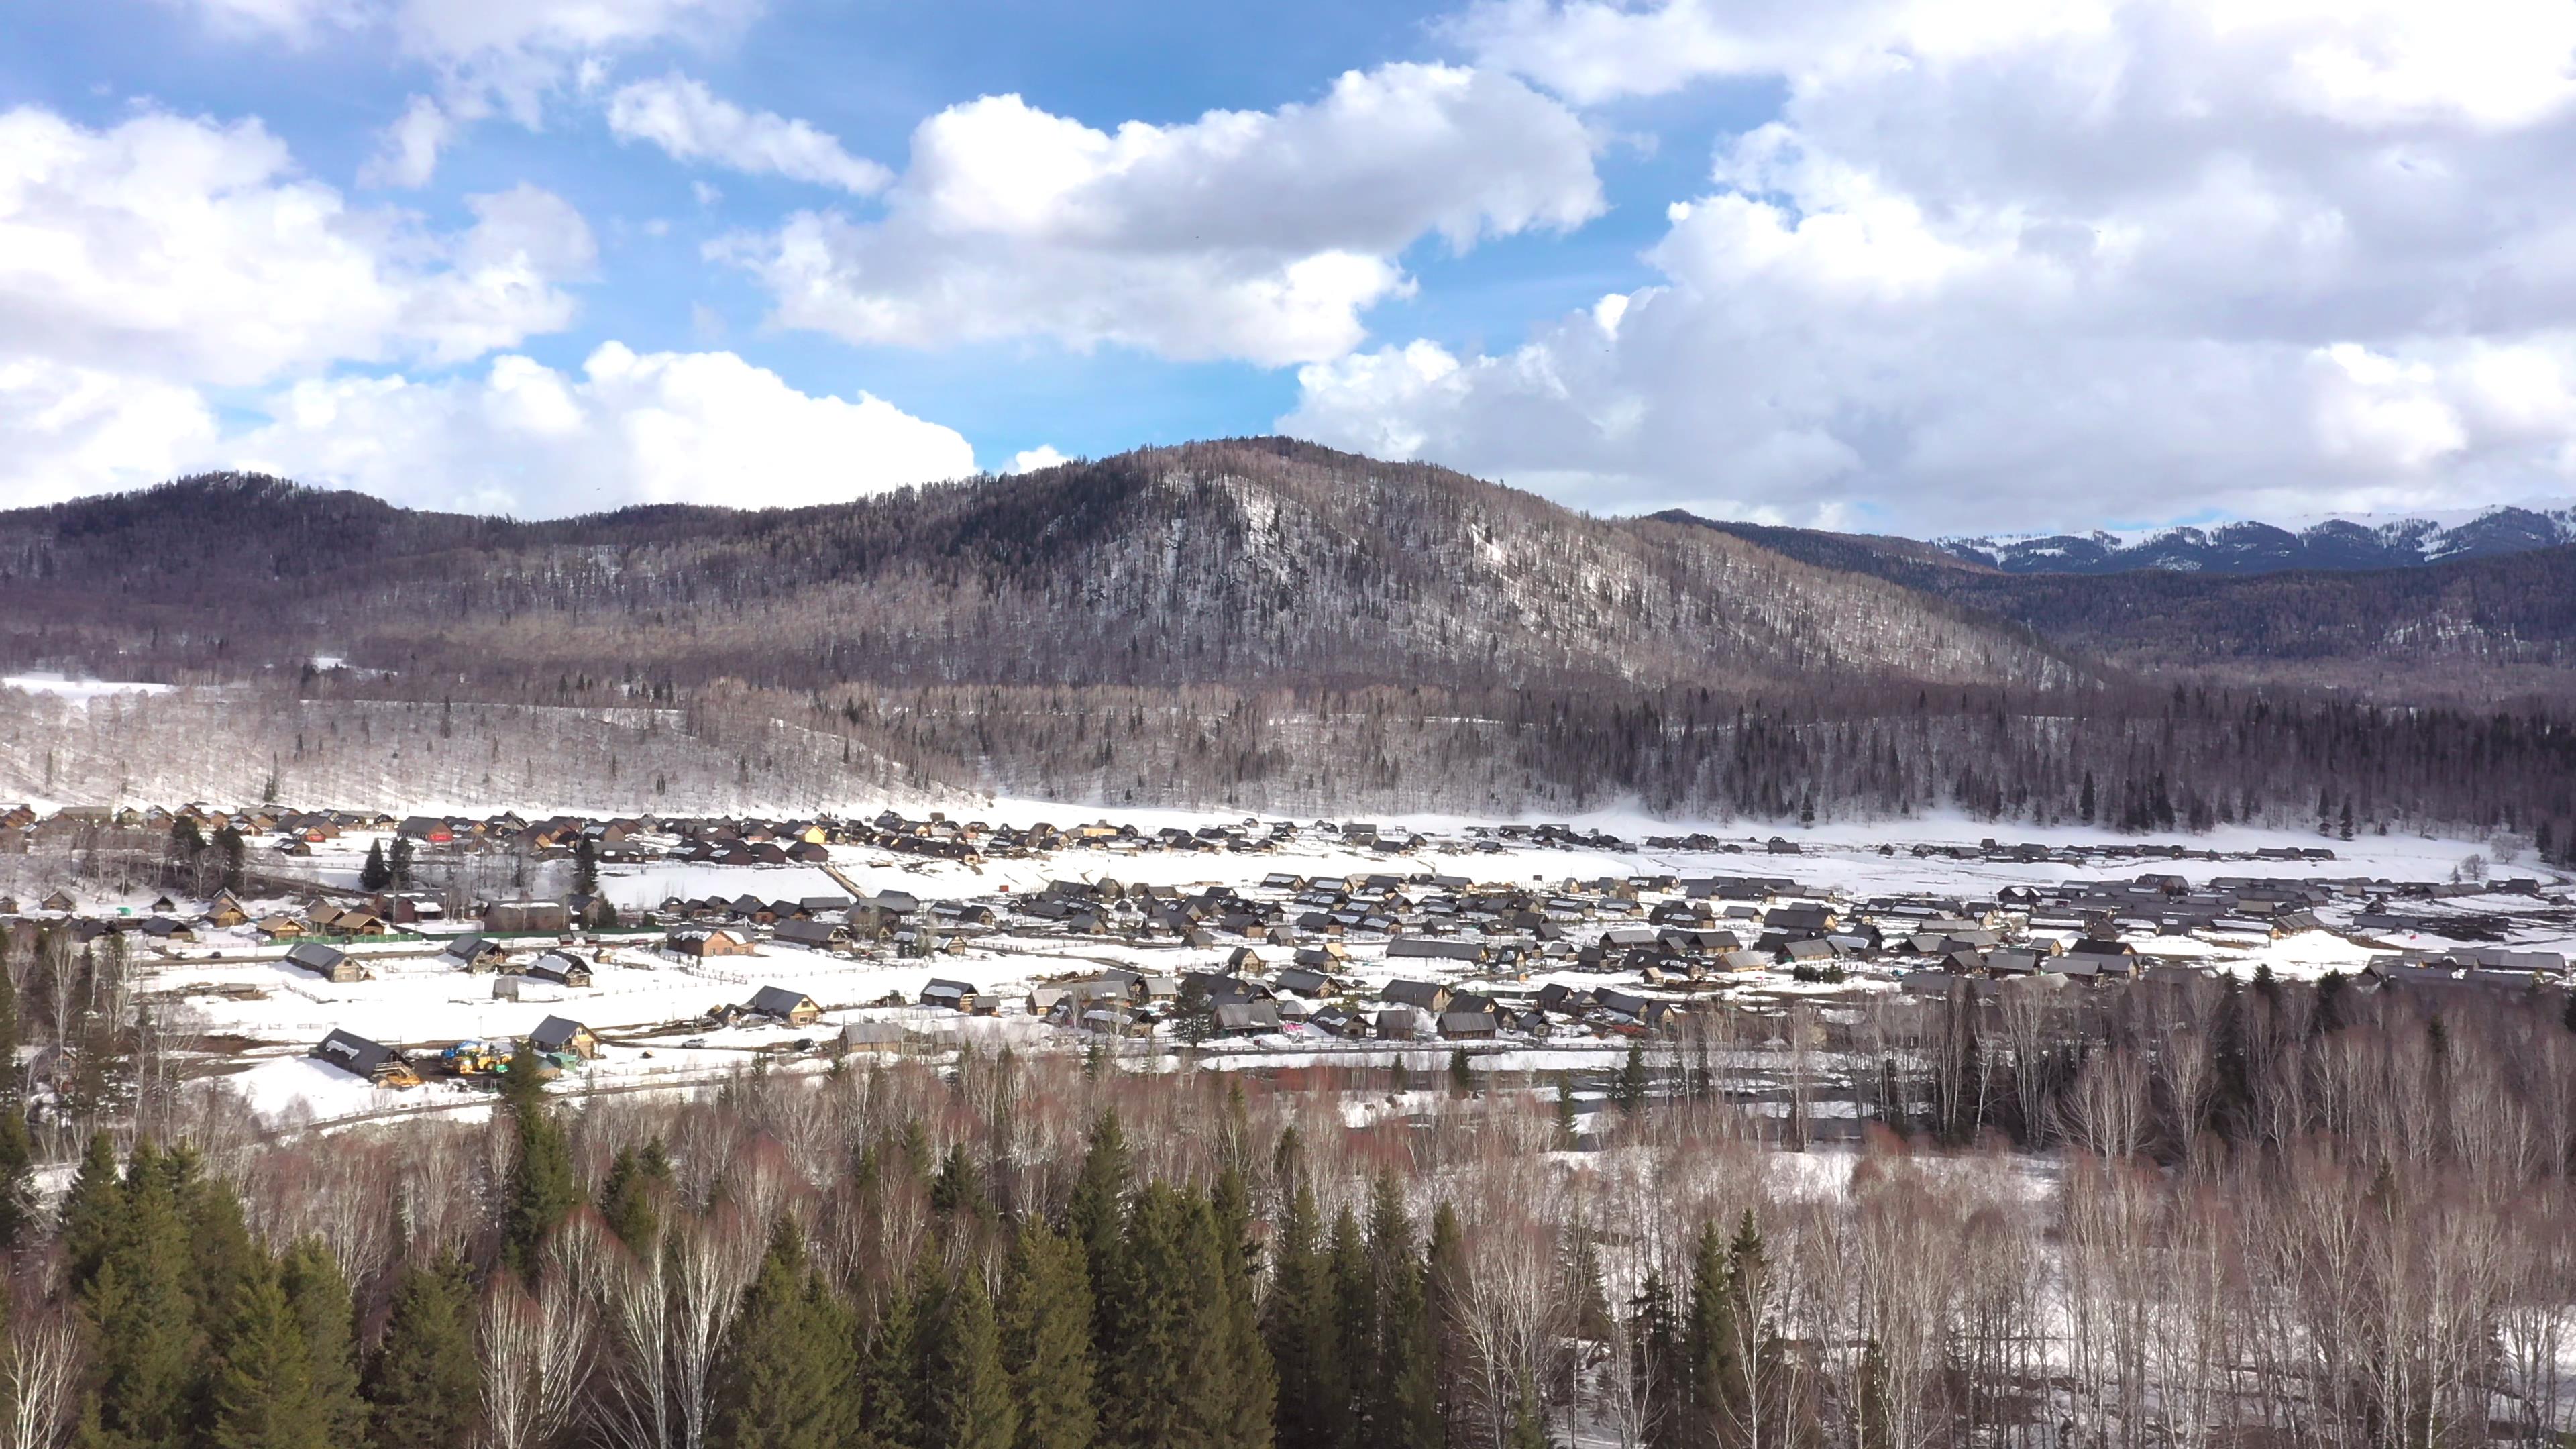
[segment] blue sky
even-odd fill
[[[2576,6],[2480,0],[2436,26],[2409,4],[2282,1],[2251,19],[2213,0],[2045,7],[1862,0],[1454,0],[1450,3],[835,5],[776,0],[107,0],[19,9],[0,66],[0,167],[0,502],[42,502],[220,465],[270,468],[419,504],[549,514],[642,501],[813,503],[938,476],[1199,437],[1285,430],[1370,454],[1431,457],[1605,513],[1659,508],[1918,533],[2544,501],[2576,491],[2576,207],[2553,180],[2576,151]]]

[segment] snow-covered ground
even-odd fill
[[[1973,821],[1934,820],[1785,831],[1802,853],[1773,855],[1740,826],[1714,828],[1741,851],[1653,849],[1632,842],[1696,828],[1612,810],[1559,823],[1632,841],[1621,850],[1521,842],[1483,850],[1462,819],[1374,819],[1434,837],[1429,848],[1393,856],[1312,830],[1268,852],[1077,849],[968,865],[854,845],[833,848],[833,869],[863,891],[906,891],[925,901],[979,898],[996,906],[1002,925],[935,959],[825,954],[762,939],[751,956],[682,961],[658,950],[659,934],[583,943],[582,958],[598,958],[592,987],[566,990],[523,981],[520,1000],[496,998],[494,976],[453,970],[437,954],[441,941],[475,923],[423,924],[409,938],[352,945],[374,979],[337,985],[283,964],[284,947],[241,928],[166,947],[132,936],[142,991],[173,1003],[175,1021],[219,1053],[223,1080],[280,1120],[345,1119],[394,1110],[469,1109],[481,1100],[440,1082],[404,1093],[379,1090],[303,1055],[335,1027],[427,1054],[455,1040],[515,1040],[551,1014],[582,1021],[607,1041],[601,1056],[559,1090],[693,1086],[802,1041],[828,1042],[847,1021],[890,1017],[934,1048],[960,1031],[1029,1046],[1077,1041],[1023,1014],[1030,985],[1118,966],[1161,976],[1217,967],[1242,940],[1221,934],[1213,947],[1058,934],[1010,915],[1008,902],[1063,879],[1195,887],[1219,883],[1264,900],[1263,876],[1441,875],[1487,884],[1547,887],[1629,875],[1788,877],[1816,900],[1898,896],[1991,898],[2000,887],[2158,875],[2440,882],[2476,844],[2396,836],[2325,842],[2313,835],[2236,830],[2176,842],[2231,858],[2063,863],[1915,858],[1912,847],[2022,838]],[[2496,920],[2514,921],[2501,944],[2576,953],[2576,915],[2557,902],[2497,894],[2405,902],[2410,915],[2480,917],[2460,938],[2346,932],[2358,893],[2322,914],[2328,929],[2279,937],[2131,936],[2140,955],[2245,974],[2263,966],[2294,980],[2358,970],[2387,947],[2497,944]],[[847,894],[823,868],[653,864],[604,868],[603,891],[628,915],[677,897],[789,899]],[[1280,1036],[1206,1045],[1202,1059],[1216,1066],[1396,1061],[1437,1070],[1449,1046],[1337,1041],[1296,1026]],[[1398,977],[1440,976],[1460,988],[1524,994],[1550,982],[1648,991],[1635,976],[1549,967],[1508,982],[1416,959],[1387,961],[1382,937],[1352,936],[1341,977],[1370,990]],[[1625,1049],[1621,1042],[1580,1034],[1479,1046],[1480,1071],[1552,1071],[1609,1066]],[[1798,982],[1782,971],[1730,976],[1729,999],[1757,1002],[1805,994],[1850,998],[1893,989],[1904,963],[1869,963],[1840,983]],[[1213,824],[1214,817],[1167,811],[1106,811],[1005,800],[977,817],[999,823],[1109,821],[1153,828]],[[743,1002],[764,985],[811,995],[825,1013],[813,1026],[705,1026],[711,1008]],[[935,976],[1003,995],[1005,1015],[974,1021],[909,1004]],[[350,885],[374,837],[354,833],[291,865],[325,882]],[[81,901],[85,912],[149,914],[149,892]],[[2330,846],[2336,861],[2249,860],[2255,848]],[[2133,843],[2103,832],[2051,831],[2046,843]],[[301,909],[301,898],[251,902],[253,915]],[[1578,943],[1623,921],[1604,919],[1569,928]],[[2560,880],[2525,863],[2503,873]],[[522,963],[546,942],[513,942]]]

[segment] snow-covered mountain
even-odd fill
[[[2452,560],[2514,554],[2576,542],[2576,504],[2541,508],[2497,507],[2475,512],[2388,517],[2367,515],[2296,521],[2290,528],[2256,521],[2126,532],[2096,531],[2082,535],[2000,535],[1935,539],[1935,546],[1954,556],[2014,573],[2107,573],[2146,568],[2217,574],[2260,573],[2291,569],[2360,570],[2419,566]]]

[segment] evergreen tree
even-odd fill
[[[2094,824],[2097,812],[2097,796],[2095,779],[2092,771],[2088,768],[2083,775],[2078,812],[2080,821],[2087,825]]]
[[[1098,1431],[1091,1339],[1092,1313],[1088,1280],[1080,1255],[1071,1243],[1040,1219],[1023,1222],[1013,1242],[1001,1318],[1002,1348],[1017,1408],[1017,1449],[1090,1449]]]
[[[1558,1072],[1555,1079],[1556,1089],[1554,1103],[1557,1144],[1559,1150],[1572,1151],[1579,1143],[1579,1121],[1570,1079],[1566,1073]]]
[[[208,1440],[215,1449],[323,1449],[334,1444],[327,1418],[313,1391],[312,1364],[297,1315],[292,1309],[275,1271],[263,1257],[250,1263],[239,1276],[215,1374]]]
[[[933,1211],[944,1219],[962,1217],[977,1222],[988,1222],[994,1215],[994,1208],[986,1189],[982,1171],[966,1144],[961,1141],[952,1145],[932,1182],[930,1198]]]
[[[1199,1298],[1214,1304],[1216,1361],[1223,1366],[1216,1388],[1222,1398],[1209,1440],[1214,1449],[1267,1449],[1273,1440],[1277,1373],[1261,1331],[1253,1283],[1254,1248],[1250,1242],[1248,1206],[1240,1175],[1229,1165],[1221,1175],[1207,1211],[1199,1258]]]
[[[1327,1266],[1335,1328],[1333,1357],[1338,1395],[1327,1402],[1331,1415],[1326,1449],[1351,1449],[1364,1441],[1362,1416],[1377,1361],[1379,1330],[1378,1295],[1373,1266],[1358,1219],[1347,1206],[1337,1214],[1329,1240]]]
[[[214,843],[220,861],[222,889],[236,892],[242,889],[245,865],[245,842],[240,832],[228,823],[215,834]]]
[[[1444,1441],[1463,1446],[1467,1435],[1465,1414],[1473,1394],[1469,1379],[1474,1350],[1465,1337],[1470,1288],[1462,1228],[1455,1209],[1444,1200],[1434,1210],[1425,1271],[1425,1293],[1433,1346],[1434,1374]]]
[[[189,1436],[205,1384],[204,1343],[190,1289],[192,1258],[188,1229],[171,1191],[171,1175],[149,1143],[139,1146],[126,1171],[121,1215],[111,1221],[101,1261],[80,1302],[93,1336],[96,1419],[111,1443],[154,1445],[178,1443]]]
[[[124,1186],[113,1146],[105,1133],[94,1133],[88,1140],[80,1166],[59,1210],[58,1242],[64,1256],[68,1286],[77,1295],[97,1273],[104,1260],[114,1227],[123,1219]]]
[[[926,1339],[921,1327],[921,1306],[934,1296],[930,1245],[926,1242],[907,1279],[891,1288],[870,1337],[859,1376],[862,1411],[872,1444],[882,1449],[922,1449],[926,1445],[919,1402]]]
[[[412,885],[415,860],[415,846],[411,837],[398,835],[394,839],[387,863],[391,884],[398,888],[407,888]]]
[[[660,1238],[663,1211],[672,1178],[671,1164],[657,1137],[640,1150],[625,1147],[619,1151],[601,1188],[600,1212],[609,1227],[628,1248],[640,1254],[652,1251]]]
[[[1754,1429],[1768,1423],[1767,1385],[1773,1381],[1771,1369],[1778,1350],[1766,1323],[1769,1302],[1768,1263],[1763,1240],[1750,1207],[1743,1211],[1736,1234],[1728,1246],[1729,1313],[1737,1347],[1728,1360],[1732,1379],[1721,1401],[1729,1421],[1721,1426],[1731,1443],[1760,1438]],[[1755,1358],[1746,1363],[1741,1349],[1749,1341]]]
[[[328,1442],[339,1447],[360,1444],[366,1436],[368,1414],[360,1394],[354,1343],[354,1312],[349,1289],[336,1260],[319,1240],[306,1238],[289,1250],[280,1264],[278,1279],[295,1319],[308,1364],[307,1374],[316,1414]]]
[[[1011,1377],[1004,1363],[996,1317],[980,1272],[971,1265],[944,1291],[930,1376],[935,1417],[928,1443],[935,1449],[1014,1449],[1017,1439],[1018,1414]]]
[[[1318,1236],[1318,1210],[1313,1192],[1300,1170],[1288,1191],[1288,1200],[1280,1214],[1271,1252],[1272,1276],[1263,1325],[1277,1381],[1276,1440],[1281,1449],[1326,1449],[1331,1441],[1329,1404],[1341,1392],[1326,1269]]]
[[[1103,1416],[1108,1438],[1118,1444],[1216,1449],[1218,1426],[1230,1418],[1222,1377],[1236,1370],[1217,1356],[1221,1304],[1208,1294],[1216,1286],[1205,1270],[1215,1250],[1204,1207],[1194,1198],[1158,1180],[1140,1188],[1131,1207],[1115,1296],[1102,1306],[1124,1326],[1114,1355],[1105,1359],[1111,1391]]]
[[[1373,1185],[1367,1246],[1377,1293],[1378,1329],[1369,1395],[1362,1411],[1369,1443],[1387,1449],[1434,1449],[1440,1440],[1432,1339],[1422,1263],[1400,1186],[1391,1175],[1381,1175]]]
[[[586,832],[579,840],[575,848],[572,890],[575,895],[585,897],[597,896],[599,886],[598,858],[595,842]]]
[[[1641,1040],[1631,1039],[1625,1062],[1615,1081],[1611,1096],[1613,1102],[1623,1113],[1634,1114],[1646,1104],[1650,1091],[1650,1078]]]
[[[1643,1390],[1645,1443],[1652,1449],[1683,1449],[1687,1424],[1680,1389],[1684,1353],[1680,1326],[1668,1285],[1660,1273],[1650,1270],[1641,1282],[1639,1296],[1631,1306],[1636,1361],[1635,1372]]]
[[[1465,1048],[1461,1046],[1453,1048],[1449,1064],[1449,1076],[1452,1089],[1458,1096],[1472,1095],[1474,1080],[1470,1058]]]
[[[470,1443],[479,1419],[479,1371],[475,1340],[475,1296],[464,1264],[453,1256],[407,1266],[396,1281],[391,1315],[363,1386],[370,1407],[376,1445],[383,1446],[438,1446],[443,1449]]]
[[[525,1279],[535,1279],[546,1239],[581,1199],[564,1130],[543,1105],[543,1061],[532,1042],[520,1040],[501,1082],[504,1099],[513,1123],[516,1146],[506,1210],[504,1260]]]
[[[762,1264],[728,1336],[713,1407],[714,1442],[737,1449],[839,1449],[856,1431],[859,1422],[854,1401],[853,1328],[837,1298],[808,1265],[803,1238],[791,1219],[782,1216],[774,1229]]]
[[[2316,987],[2315,1008],[2310,1021],[2311,1034],[2317,1036],[2329,1035],[2347,1025],[2349,981],[2340,971],[2328,971],[2319,980]]]
[[[162,1166],[170,1181],[173,1200],[182,1217],[190,1250],[188,1283],[201,1332],[210,1340],[220,1337],[233,1316],[239,1287],[257,1266],[269,1266],[266,1253],[250,1240],[237,1194],[229,1184],[202,1173],[193,1154],[181,1149],[163,1155]]]
[[[1717,1446],[1721,1441],[1721,1426],[1732,1422],[1739,1375],[1735,1364],[1736,1342],[1732,1318],[1731,1269],[1726,1238],[1713,1220],[1703,1226],[1696,1243],[1683,1328],[1681,1394],[1689,1425],[1679,1441],[1686,1446]]]
[[[392,873],[385,857],[381,839],[371,843],[360,873],[359,882],[362,889],[373,892],[386,889],[392,882]]]
[[[0,971],[0,1253],[17,1246],[35,1212],[32,1170],[34,1151],[28,1128],[22,1078],[18,1066],[19,1027],[16,993],[7,971]]]
[[[1068,1214],[1069,1231],[1083,1252],[1094,1304],[1106,1304],[1118,1290],[1122,1276],[1122,1237],[1130,1172],[1129,1156],[1115,1110],[1105,1110],[1093,1126],[1088,1149],[1074,1188]],[[1095,1324],[1096,1344],[1104,1362],[1113,1357],[1118,1345],[1117,1325],[1104,1320]]]

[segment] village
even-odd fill
[[[103,951],[193,1079],[235,1090],[279,1121],[330,1121],[455,1107],[521,1062],[568,1091],[677,1089],[743,1070],[987,1046],[1252,1067],[1336,1061],[1546,1072],[1615,1064],[1633,1043],[1670,1044],[1722,1011],[1755,1021],[1945,1004],[1994,1011],[2015,1000],[2217,977],[2347,978],[2360,989],[2481,994],[2564,990],[2576,901],[2556,876],[2408,877],[2357,868],[2375,844],[1870,840],[1871,831],[1817,835],[1621,834],[1586,825],[1227,820],[997,824],[886,812],[865,820],[461,817],[194,806],[0,814],[0,857],[23,892],[0,901],[17,953]],[[83,862],[92,879],[39,879],[53,861]]]

